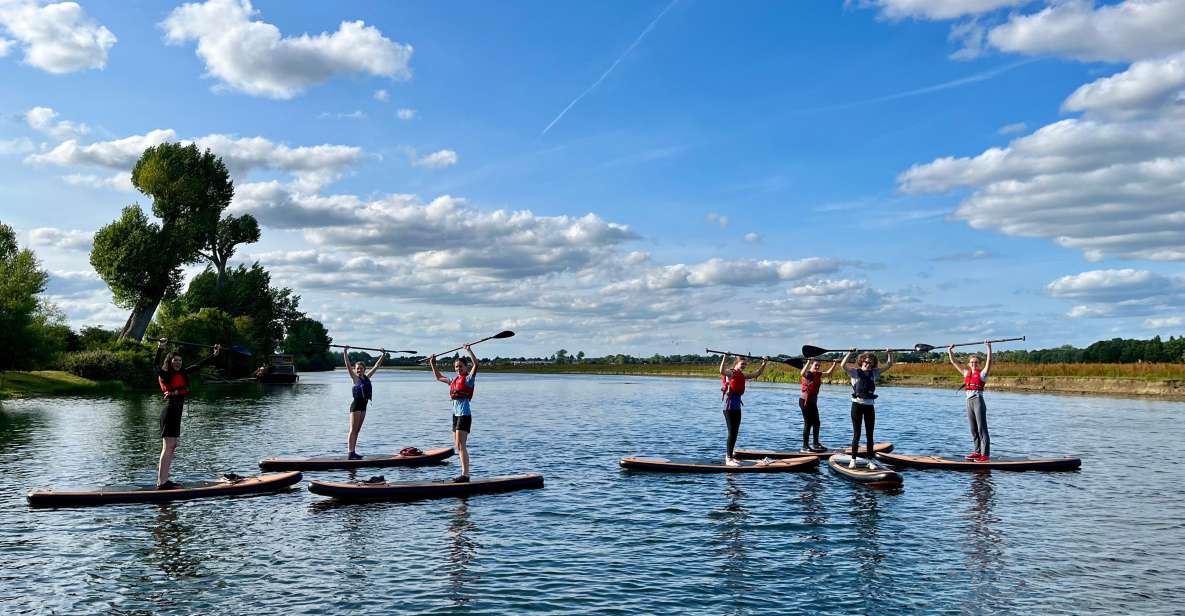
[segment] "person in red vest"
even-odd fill
[[[987,411],[983,393],[990,368],[992,355],[992,342],[984,341],[987,349],[986,361],[981,371],[978,354],[972,354],[968,361],[968,366],[966,370],[956,362],[953,353],[953,346],[948,347],[948,357],[951,364],[963,375],[966,394],[966,403],[967,415],[975,449],[964,458],[976,462],[990,462],[990,439],[986,415]]]
[[[725,464],[729,466],[741,466],[733,456],[742,416],[742,397],[745,392],[746,380],[760,378],[768,364],[768,358],[763,358],[762,363],[758,370],[752,373],[746,374],[743,370],[748,366],[745,358],[737,357],[732,369],[726,369],[727,362],[730,355],[725,354],[722,358],[719,370],[722,381],[722,396],[724,403],[723,413],[728,431],[726,446]]]
[[[471,429],[472,419],[470,403],[473,396],[478,362],[476,357],[468,344],[464,348],[469,358],[460,357],[454,361],[454,368],[457,374],[453,379],[446,378],[437,368],[435,355],[429,356],[429,364],[436,380],[449,385],[449,394],[453,404],[452,425],[454,446],[461,461],[462,469],[460,475],[452,480],[456,483],[464,483],[469,481],[470,469],[467,441]]]
[[[819,434],[821,425],[817,403],[818,396],[824,376],[830,375],[838,364],[833,361],[827,371],[821,371],[821,360],[808,360],[802,371],[800,379],[801,391],[798,403],[803,415],[803,444],[800,451],[806,453],[817,453],[826,452],[827,448],[821,443]],[[813,444],[809,438],[813,432]]]
[[[169,353],[162,359],[168,340],[163,338],[159,340],[154,362],[155,372],[166,402],[159,418],[160,436],[162,440],[162,448],[159,460],[156,489],[166,490],[180,488],[178,484],[170,480],[171,466],[175,458],[175,452],[179,442],[184,401],[188,393],[189,375],[208,363],[220,354],[220,345],[214,345],[212,354],[204,359],[189,366],[183,366],[183,359],[179,352],[175,351]]]

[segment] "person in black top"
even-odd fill
[[[346,345],[343,349],[343,359],[348,372],[352,380],[352,401],[349,409],[350,413],[348,441],[348,460],[361,460],[362,456],[356,453],[356,445],[358,436],[366,416],[367,406],[372,397],[372,384],[371,379],[382,364],[386,356],[386,351],[382,350],[379,357],[369,371],[362,360],[350,365],[349,354],[350,347]]]
[[[204,359],[189,366],[184,366],[180,353],[176,351],[170,352],[162,359],[168,340],[161,338],[159,342],[154,361],[156,375],[166,401],[159,418],[160,434],[162,445],[158,468],[157,489],[174,489],[180,487],[169,479],[171,467],[179,441],[182,414],[185,398],[188,394],[189,375],[208,363],[220,353],[220,345],[214,345],[212,354]]]

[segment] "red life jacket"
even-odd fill
[[[158,381],[161,389],[168,398],[170,394],[184,396],[189,395],[188,386],[188,381],[183,372],[175,371],[168,374],[169,378],[166,382],[165,374],[158,377]]]
[[[722,393],[739,396],[745,394],[745,385],[746,381],[743,372],[733,369],[728,376],[722,374]]]
[[[458,374],[450,383],[450,399],[472,399],[475,387],[466,385],[466,377]]]
[[[822,374],[817,372],[803,372],[800,380],[802,397],[809,400],[818,396],[821,388]],[[807,374],[813,375],[813,378],[807,378]]]
[[[965,388],[969,391],[982,391],[985,386],[985,382],[982,377],[982,371],[973,371],[969,369],[965,372],[964,383]]]

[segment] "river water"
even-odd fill
[[[573,613],[624,614],[1085,613],[1180,614],[1185,567],[1185,505],[1179,495],[1183,403],[989,392],[988,404],[995,456],[1080,455],[1083,470],[1066,473],[966,473],[907,470],[899,494],[870,490],[822,470],[807,473],[748,475],[668,475],[621,471],[616,461],[627,454],[722,456],[724,429],[717,384],[707,379],[498,375],[478,375],[471,449],[475,476],[542,471],[545,489],[464,499],[342,505],[298,487],[280,494],[151,505],[123,505],[85,509],[33,510],[23,500],[29,488],[152,482],[156,464],[158,396],[7,401],[0,408],[0,614],[214,614]],[[341,372],[305,375],[296,387],[226,386],[193,397],[187,408],[175,477],[202,480],[226,471],[255,474],[257,460],[274,454],[334,454],[344,449],[350,379]],[[361,453],[393,452],[409,444],[425,449],[450,444],[448,389],[422,373],[382,372],[359,444]],[[904,453],[963,454],[970,443],[961,394],[949,390],[887,388],[878,403],[877,435]],[[798,448],[801,427],[794,387],[755,384],[749,388],[740,445],[753,448]],[[837,446],[851,437],[845,391],[827,387],[820,398],[824,442]],[[451,478],[460,466],[456,459],[443,467],[374,470],[393,480]],[[306,473],[306,478],[347,479],[341,472]]]

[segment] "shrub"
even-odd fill
[[[119,351],[103,350],[93,350],[69,353],[65,355],[62,364],[64,370],[81,377],[99,381],[108,380],[116,380],[135,387],[152,387],[154,378],[151,356],[142,351],[124,350]]]

